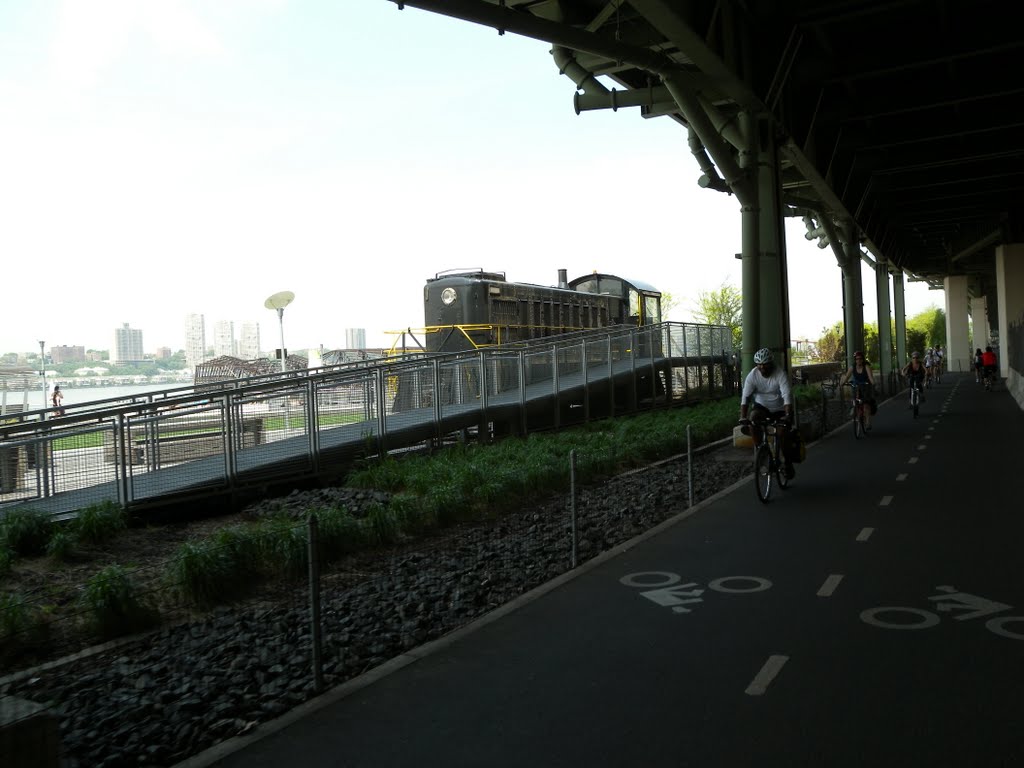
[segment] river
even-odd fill
[[[189,383],[160,383],[156,384],[135,384],[99,386],[73,387],[65,384],[60,386],[64,395],[63,402],[64,406],[113,398],[121,398],[174,388],[189,387]],[[27,410],[35,410],[49,405],[48,400],[44,403],[41,387],[27,392]],[[26,392],[19,390],[11,390],[6,392],[0,392],[0,397],[5,397],[7,406],[19,406],[25,402]],[[52,394],[52,387],[48,383],[48,389]]]

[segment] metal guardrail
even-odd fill
[[[130,508],[183,497],[225,492],[270,481],[317,476],[357,457],[406,447],[474,428],[523,433],[733,391],[731,335],[727,327],[680,323],[665,323],[641,328],[619,326],[595,332],[548,339],[528,345],[445,355],[418,355],[366,364],[285,373],[69,406],[63,417],[50,419],[44,410],[17,414],[0,425],[0,509],[26,505],[57,516],[108,500]]]

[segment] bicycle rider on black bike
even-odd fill
[[[752,434],[756,446],[761,438],[759,423],[768,418],[782,420],[778,427],[780,444],[785,445],[786,428],[792,423],[792,394],[787,371],[775,368],[772,351],[767,348],[763,348],[754,353],[755,368],[745,377],[742,391],[739,422],[744,434]],[[792,479],[795,475],[795,468],[787,459],[784,470],[787,479]],[[753,397],[753,407],[748,419],[748,401]]]
[[[916,380],[920,395],[921,402],[924,402],[924,382],[926,373],[926,369],[920,359],[920,354],[916,351],[911,354],[911,359],[908,363],[902,370],[902,374],[909,379]]]

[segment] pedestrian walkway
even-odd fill
[[[344,766],[348,768],[523,766],[862,766],[866,765],[999,766],[1024,763],[1024,742],[1019,735],[1020,681],[1024,675],[1024,581],[1018,572],[1024,521],[1012,484],[1021,470],[1023,414],[1005,390],[987,392],[969,375],[951,374],[931,391],[916,421],[901,396],[882,404],[870,435],[858,441],[847,424],[812,446],[791,487],[762,506],[748,479],[613,552],[608,552],[455,634],[404,655],[274,722],[185,762],[185,766]]]

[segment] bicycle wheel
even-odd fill
[[[919,393],[915,390],[912,394],[912,399],[913,417],[916,419],[919,413]]]
[[[864,419],[863,404],[858,404],[855,409],[853,424],[855,439],[859,439],[864,436]]]
[[[763,444],[758,446],[755,452],[754,468],[755,472],[754,480],[758,498],[763,503],[767,503],[771,492],[772,479],[771,452],[767,445]]]
[[[775,477],[780,489],[785,490],[788,488],[789,480],[786,476],[785,470],[786,464],[786,460],[783,455],[781,446],[776,442],[776,450],[777,460],[775,463]]]

